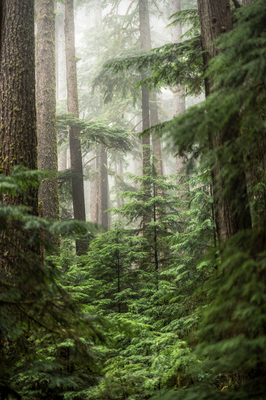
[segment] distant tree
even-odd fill
[[[108,217],[108,213],[104,212],[108,209],[109,198],[108,175],[108,170],[107,166],[108,162],[108,155],[106,146],[104,144],[100,144],[98,148],[99,156],[97,162],[99,170],[99,174],[96,181],[98,185],[96,195],[96,206],[97,218],[97,222],[103,226],[108,229],[109,224]],[[96,0],[94,4],[95,17],[95,21],[97,29],[102,29],[102,15],[101,2],[100,0]],[[99,103],[100,101],[99,107],[102,108],[102,102],[100,98]],[[98,47],[98,57],[99,59],[100,50]]]
[[[78,92],[77,85],[77,75],[75,49],[75,37],[74,14],[74,0],[65,0],[65,29],[66,51],[67,81],[67,98],[68,112],[72,114],[74,117],[79,118]],[[74,171],[75,175],[72,179],[72,193],[73,199],[74,219],[81,221],[85,221],[86,219],[84,193],[83,170],[82,161],[81,146],[79,136],[80,131],[79,128],[72,125],[69,129],[70,155],[71,159],[71,167]],[[78,240],[76,244],[78,254],[80,254],[84,251],[82,243],[81,244]]]

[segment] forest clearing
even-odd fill
[[[0,115],[1,119],[0,232],[0,400],[266,400],[266,0],[0,0]]]

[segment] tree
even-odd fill
[[[185,86],[177,85],[171,89],[173,93],[173,106],[174,116],[178,115],[185,112],[186,108],[184,93],[185,95]],[[171,39],[172,43],[180,43],[182,34],[182,27],[180,21],[171,26]],[[170,0],[170,11],[171,15],[175,14],[181,11],[181,0]],[[176,174],[180,174],[184,167],[184,158],[177,156],[176,159]]]
[[[64,30],[65,10],[65,6],[60,3],[56,3],[56,92],[57,100],[61,102],[67,98],[66,71],[66,61],[65,38]],[[67,151],[69,147],[69,142],[67,148],[59,149],[58,156],[58,167],[59,171],[67,169]],[[67,112],[65,106],[64,109],[59,111]],[[58,134],[59,138],[60,138],[60,133]]]
[[[139,0],[139,9],[140,31],[140,37],[141,49],[146,51],[150,50],[150,44],[148,39],[150,34],[149,30],[149,26],[148,19],[149,18],[147,2],[146,0]],[[144,190],[148,195],[150,191],[148,179],[150,163],[150,136],[148,133],[143,139],[143,155],[142,153],[143,161],[143,173],[147,179],[143,182],[144,186]],[[149,102],[149,89],[143,84],[141,88],[142,98],[142,130],[144,131],[150,127]],[[143,232],[144,236],[147,225],[150,221],[149,215],[145,215],[143,223]],[[146,78],[144,70],[142,73],[142,79]]]
[[[148,51],[150,50],[150,44],[148,39],[150,34],[149,29],[148,18],[149,18],[147,6],[147,0],[139,0],[139,8],[140,30],[140,37],[141,49]],[[150,127],[149,106],[149,92],[148,88],[143,85],[142,86],[142,130],[146,130]],[[148,168],[150,164],[150,150],[148,146],[150,145],[150,140],[149,135],[143,139],[143,145],[145,146],[143,150],[143,166],[144,170],[143,172],[145,175],[145,168]],[[145,76],[145,72],[142,73],[142,78],[146,77]]]
[[[52,171],[53,178],[44,180],[41,185],[39,194],[42,205],[44,218],[55,219],[59,219],[59,206],[58,183],[57,171],[58,171],[57,145],[56,124],[56,92],[55,59],[55,15],[54,11],[55,5],[54,0],[38,0],[37,5],[37,30],[38,34],[37,41],[37,119],[38,141],[38,165],[40,170]]]
[[[106,146],[104,144],[100,144],[98,149],[99,153],[98,168],[99,166],[99,174],[96,180],[96,184],[98,184],[97,193],[96,199],[97,205],[94,204],[94,208],[96,207],[98,215],[97,216],[97,222],[101,225],[108,229],[109,225],[108,217],[108,213],[104,212],[108,209],[109,198],[108,173],[108,154]],[[95,22],[98,29],[102,29],[102,18],[101,1],[97,0],[95,3]],[[99,102],[100,104],[100,109],[102,106],[102,102],[100,98]],[[100,48],[98,46],[98,59],[99,57]]]
[[[1,2],[1,51],[0,55],[1,61],[1,93],[0,97],[1,109],[1,172],[8,176],[15,165],[21,164],[31,170],[37,169],[37,142],[36,119],[35,96],[35,54],[34,21],[34,0],[5,0]],[[24,200],[32,208],[31,211],[34,215],[38,215],[38,191],[36,187],[31,189],[31,199],[24,199],[20,197],[12,200],[5,196],[4,201],[24,204]]]
[[[74,14],[74,0],[65,0],[65,29],[66,51],[67,81],[67,96],[68,112],[72,114],[74,117],[79,118],[78,94],[77,85],[77,75],[75,49],[75,37]],[[86,219],[84,193],[83,170],[81,148],[79,136],[80,130],[74,126],[70,126],[69,131],[71,166],[75,173],[75,177],[72,178],[72,193],[73,199],[74,219],[81,221],[85,221]],[[81,243],[77,242],[77,253],[79,254],[83,251]]]
[[[242,229],[251,228],[251,218],[248,203],[245,170],[242,151],[238,149],[236,144],[239,133],[239,115],[236,113],[230,120],[223,132],[219,132],[214,135],[209,135],[209,141],[210,149],[217,151],[221,148],[230,146],[232,149],[232,163],[236,170],[231,176],[232,180],[230,189],[225,187],[225,181],[228,177],[230,167],[226,165],[221,165],[224,163],[217,152],[218,158],[212,167],[212,176],[214,195],[215,218],[218,237],[220,244]],[[229,3],[225,0],[214,1],[212,0],[198,0],[199,17],[201,28],[201,37],[203,53],[204,66],[207,68],[211,60],[219,54],[216,41],[222,33],[229,32],[232,28],[232,17]],[[207,98],[213,91],[213,82],[209,75],[205,79],[205,92]],[[237,199],[234,197],[237,192]]]

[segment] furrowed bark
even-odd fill
[[[239,230],[251,228],[251,219],[248,201],[245,170],[242,152],[237,147],[236,140],[239,134],[239,117],[237,114],[229,123],[225,130],[209,136],[209,141],[210,149],[214,151],[220,150],[211,171],[214,197],[214,202],[215,218],[217,233],[220,244],[238,232]],[[207,67],[210,60],[218,55],[219,51],[216,46],[215,41],[222,33],[232,30],[232,22],[229,2],[226,0],[198,0],[198,5],[201,28],[202,47],[205,51],[203,55],[204,65]],[[230,150],[233,156],[231,166],[227,165],[225,160],[221,158],[226,148]],[[212,91],[212,82],[209,78],[205,78],[205,88],[206,96],[209,96]],[[235,173],[230,175],[231,178],[229,191],[225,183],[226,177],[230,168],[235,169]],[[227,163],[231,162],[227,159]]]
[[[66,72],[66,61],[65,38],[64,27],[65,11],[65,7],[62,3],[57,3],[56,6],[57,17],[56,18],[56,96],[57,100],[61,100],[66,99],[67,95]],[[58,153],[58,171],[67,170],[67,147]],[[67,112],[67,109],[62,112]],[[60,138],[60,132],[59,135]]]
[[[35,48],[34,25],[34,0],[2,0],[1,5],[1,64],[0,96],[1,110],[1,128],[0,132],[1,148],[1,172],[8,176],[15,165],[21,164],[31,170],[37,169],[37,138],[36,119],[35,96]],[[38,216],[38,189],[32,189],[30,194],[32,198],[27,200],[27,205],[32,207],[32,214]],[[25,199],[18,197],[15,201],[16,203],[25,204]]]
[[[45,218],[59,220],[58,170],[57,140],[56,129],[56,86],[55,49],[55,16],[54,9],[55,5],[54,0],[38,0],[37,3],[37,99],[37,121],[38,143],[38,166],[40,170],[51,171],[53,175],[52,179],[47,179],[42,182],[39,192],[39,198],[42,202],[43,216]]]

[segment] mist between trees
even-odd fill
[[[57,0],[0,0],[0,101],[1,105],[0,246],[0,400],[22,399],[32,400],[266,400],[266,161],[266,0]]]

